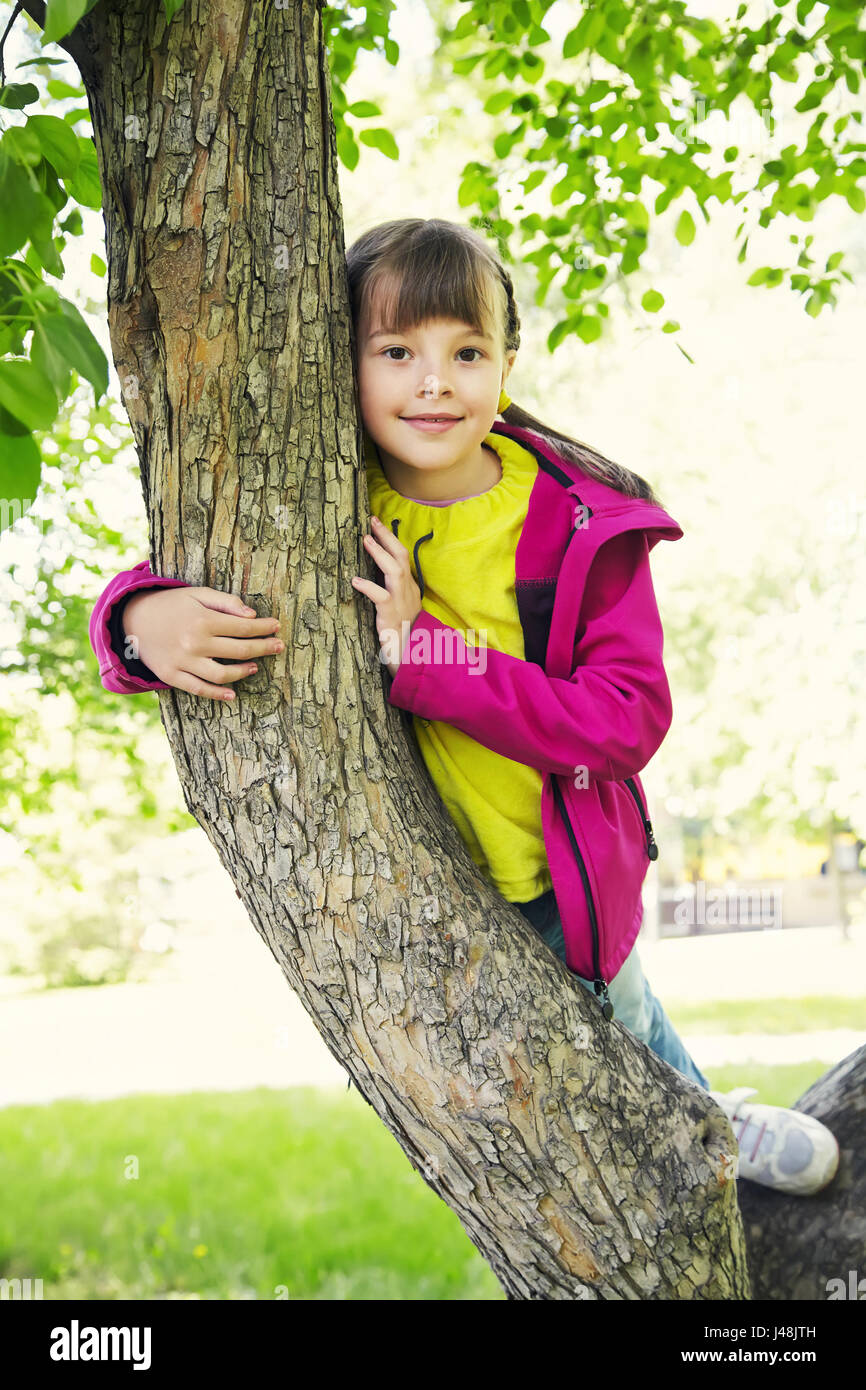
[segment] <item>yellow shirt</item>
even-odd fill
[[[419,547],[418,556],[424,581],[422,608],[461,633],[465,641],[477,650],[474,659],[483,671],[483,645],[525,660],[524,642],[515,593],[515,555],[538,465],[533,455],[513,440],[491,432],[482,441],[499,455],[503,472],[499,482],[483,494],[440,506],[412,501],[391,488],[380,465],[372,439],[365,432],[367,480],[371,511],[392,531],[391,521],[399,516],[398,540],[407,548],[417,583],[413,549],[417,540],[432,530],[435,535]],[[541,826],[542,775],[536,769],[498,754],[445,721],[423,721],[413,715],[413,728],[428,771],[474,862],[508,901],[521,902],[537,897],[552,886]]]

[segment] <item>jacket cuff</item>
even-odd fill
[[[125,656],[124,649],[127,638],[123,626],[123,612],[131,599],[142,592],[141,588],[130,590],[123,594],[110,606],[105,620],[109,635],[112,652],[117,659],[119,666],[127,675],[148,683],[151,687],[155,683],[159,683],[159,678],[141,659]],[[159,588],[168,586],[150,585],[146,588]]]
[[[416,660],[411,659],[414,635],[419,631],[425,631],[431,634],[438,628],[445,628],[445,624],[422,608],[412,624],[401,660],[388,692],[388,702],[396,707],[404,709],[411,713],[416,713],[416,703],[420,697],[419,687],[426,663],[417,659],[417,642],[416,644]]]

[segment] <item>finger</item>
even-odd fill
[[[205,607],[213,611],[249,619],[256,617],[255,610],[245,603],[239,596],[207,587],[198,587],[195,592],[194,597]],[[261,621],[275,621],[266,615]]]
[[[221,610],[209,609],[207,613],[206,630],[209,636],[214,638],[223,637],[227,638],[264,639],[271,635],[275,634],[280,624],[280,619],[273,617],[253,618],[234,616]]]
[[[366,549],[385,574],[397,575],[405,562],[402,558],[392,554],[373,537],[365,535],[363,539]],[[408,552],[402,547],[404,556],[408,558]]]
[[[388,590],[377,584],[372,581],[357,576],[353,576],[352,581],[353,585],[367,596],[377,602],[381,602],[392,597]]]
[[[394,556],[404,553],[408,556],[407,548],[392,531],[387,528],[378,518],[372,517],[371,522],[373,534],[373,539],[377,541]]]
[[[245,638],[215,635],[207,632],[204,641],[195,643],[200,647],[206,646],[206,654],[203,659],[220,657],[238,662],[275,654],[284,649],[284,643],[273,634],[258,638]],[[199,651],[192,655],[205,655]]]
[[[189,672],[179,672],[171,678],[170,683],[173,687],[184,690],[194,695],[225,701],[234,701],[236,697],[236,692],[222,688],[217,685],[212,685]]]
[[[230,684],[256,673],[259,668],[257,662],[247,662],[221,665],[218,661],[207,658],[203,658],[185,673],[206,683],[214,683],[218,685]]]

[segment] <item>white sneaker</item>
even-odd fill
[[[807,1195],[818,1192],[831,1182],[836,1173],[839,1160],[839,1144],[830,1130],[815,1118],[793,1109],[760,1103],[745,1103],[744,1097],[757,1094],[757,1089],[743,1086],[726,1093],[710,1090],[709,1094],[725,1112],[731,1122],[739,1147],[737,1175],[790,1194]]]

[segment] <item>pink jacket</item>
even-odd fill
[[[387,700],[421,718],[449,722],[502,756],[533,766],[542,773],[542,823],[546,851],[563,928],[567,967],[593,982],[607,1018],[613,1016],[606,989],[634,944],[642,919],[641,889],[650,860],[658,855],[639,774],[661,744],[673,718],[670,691],[662,661],[663,633],[650,573],[649,552],[660,539],[678,540],[684,532],[664,509],[641,499],[633,499],[588,476],[532,432],[496,420],[492,431],[511,437],[534,454],[539,466],[515,556],[515,592],[524,635],[525,660],[488,648],[484,672],[458,633],[422,608],[414,623]],[[104,688],[122,693],[169,688],[141,663],[124,658],[119,606],[126,596],[147,586],[181,585],[184,581],[154,576],[146,560],[111,580],[93,609],[89,631]],[[419,549],[433,532],[415,547],[416,576],[423,595]]]

